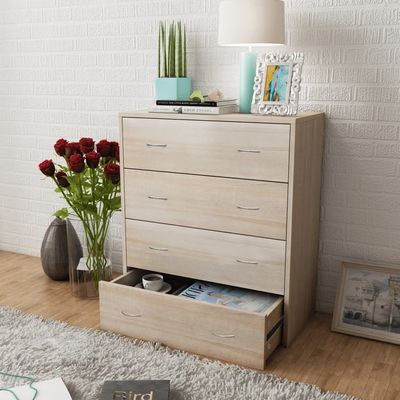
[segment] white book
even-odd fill
[[[191,106],[183,106],[182,109],[182,113],[187,114],[208,114],[217,115],[222,114],[237,113],[238,111],[238,105],[228,105],[226,106],[213,107]]]
[[[36,400],[72,400],[72,399],[64,383],[61,378],[51,379],[52,380],[41,381],[33,383],[33,387],[38,390]],[[29,385],[25,385],[11,389],[20,400],[30,400],[33,398],[34,392]],[[0,391],[0,400],[9,400],[15,398],[8,392],[4,391]]]
[[[161,105],[163,106],[158,106],[156,105],[148,110],[148,112],[153,113],[175,113],[173,114],[181,113],[182,111],[182,107],[180,106],[167,106]]]

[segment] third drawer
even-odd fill
[[[148,268],[160,272],[241,287],[283,295],[284,291],[285,261],[285,245],[284,241],[217,232],[132,220],[126,220],[127,265],[131,267]]]

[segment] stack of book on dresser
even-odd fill
[[[149,110],[149,112],[156,113],[172,113],[195,114],[209,114],[214,115],[235,113],[239,111],[238,108],[237,99],[225,99],[227,100],[198,102],[190,100],[157,100],[155,106]]]

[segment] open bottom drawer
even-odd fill
[[[100,314],[101,328],[137,338],[160,342],[168,346],[257,369],[263,369],[267,358],[280,343],[283,306],[283,298],[278,296],[276,300],[264,313],[255,313],[177,296],[144,290],[133,286],[140,282],[142,276],[148,271],[133,269],[126,274],[111,282],[100,282]]]

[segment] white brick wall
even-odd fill
[[[51,146],[58,137],[75,138],[88,135],[97,138],[117,138],[117,113],[146,107],[152,103],[152,83],[156,73],[156,32],[159,19],[182,19],[187,23],[189,31],[190,65],[189,71],[197,86],[207,90],[219,86],[229,97],[238,95],[239,50],[216,47],[218,0],[0,0],[0,249],[37,255],[44,231],[51,218],[50,214],[62,204],[52,190],[52,183],[42,179],[37,169],[37,163],[51,154]],[[307,55],[303,78],[302,109],[324,111],[328,117],[322,201],[321,245],[319,271],[318,306],[320,310],[332,310],[339,263],[344,257],[398,265],[400,258],[400,146],[399,135],[400,83],[400,0],[286,0],[288,50],[301,50]],[[120,262],[120,221],[118,217],[112,227],[114,261]]]

